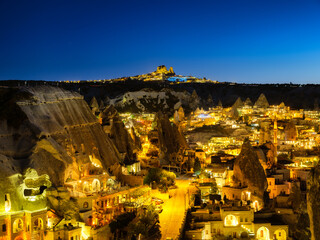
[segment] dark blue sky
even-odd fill
[[[159,65],[173,66],[176,73],[225,81],[260,83],[290,82],[297,83],[320,83],[320,1],[244,0],[197,1],[115,0],[88,1],[44,0],[39,1],[31,0],[0,0],[0,79],[33,79],[56,80],[104,79],[141,74],[152,71]]]

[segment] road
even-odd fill
[[[176,181],[177,189],[170,190],[170,194],[174,195],[170,199],[166,200],[163,206],[163,211],[159,214],[162,237],[162,239],[166,239],[169,237],[175,240],[179,235],[179,230],[182,226],[184,216],[187,205],[186,201],[187,195],[190,180],[183,180],[177,179]]]

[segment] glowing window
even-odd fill
[[[238,221],[236,217],[233,215],[227,215],[225,218],[225,226],[236,226],[238,225]]]
[[[92,190],[95,192],[100,191],[100,187],[101,185],[99,180],[98,179],[94,179],[92,183]]]
[[[34,223],[34,227],[33,227],[35,231],[40,230],[44,229],[43,228],[43,220],[40,218],[39,218],[35,220]]]
[[[23,223],[22,219],[18,218],[20,219],[16,219],[13,224],[13,233],[15,233],[19,232],[23,230]]]
[[[5,199],[5,211],[7,212],[11,210],[11,208],[10,195],[8,194],[6,194],[4,195]]]

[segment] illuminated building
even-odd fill
[[[264,240],[269,240],[273,239],[286,240],[288,236],[288,225],[284,224],[277,216],[272,213],[261,215],[254,215],[254,211],[247,207],[224,207],[219,211],[214,211],[213,213],[209,213],[209,211],[203,211],[200,209],[193,212],[191,214],[194,219],[191,224],[191,229],[186,232],[186,239],[212,239],[212,237],[220,237],[240,239],[242,238],[255,237],[255,239]]]

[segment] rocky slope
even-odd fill
[[[90,109],[81,95],[58,88],[42,86],[44,87],[9,89],[11,88],[1,88],[2,97],[0,106],[0,153],[9,159],[15,159],[11,163],[18,172],[22,173],[24,169],[30,168],[35,169],[39,175],[46,174],[50,177],[52,184],[58,186],[62,184],[67,178],[78,179],[81,173],[81,165],[92,162],[96,164],[100,165],[106,169],[119,161],[119,154],[114,145],[102,129],[96,117],[91,113]]]

